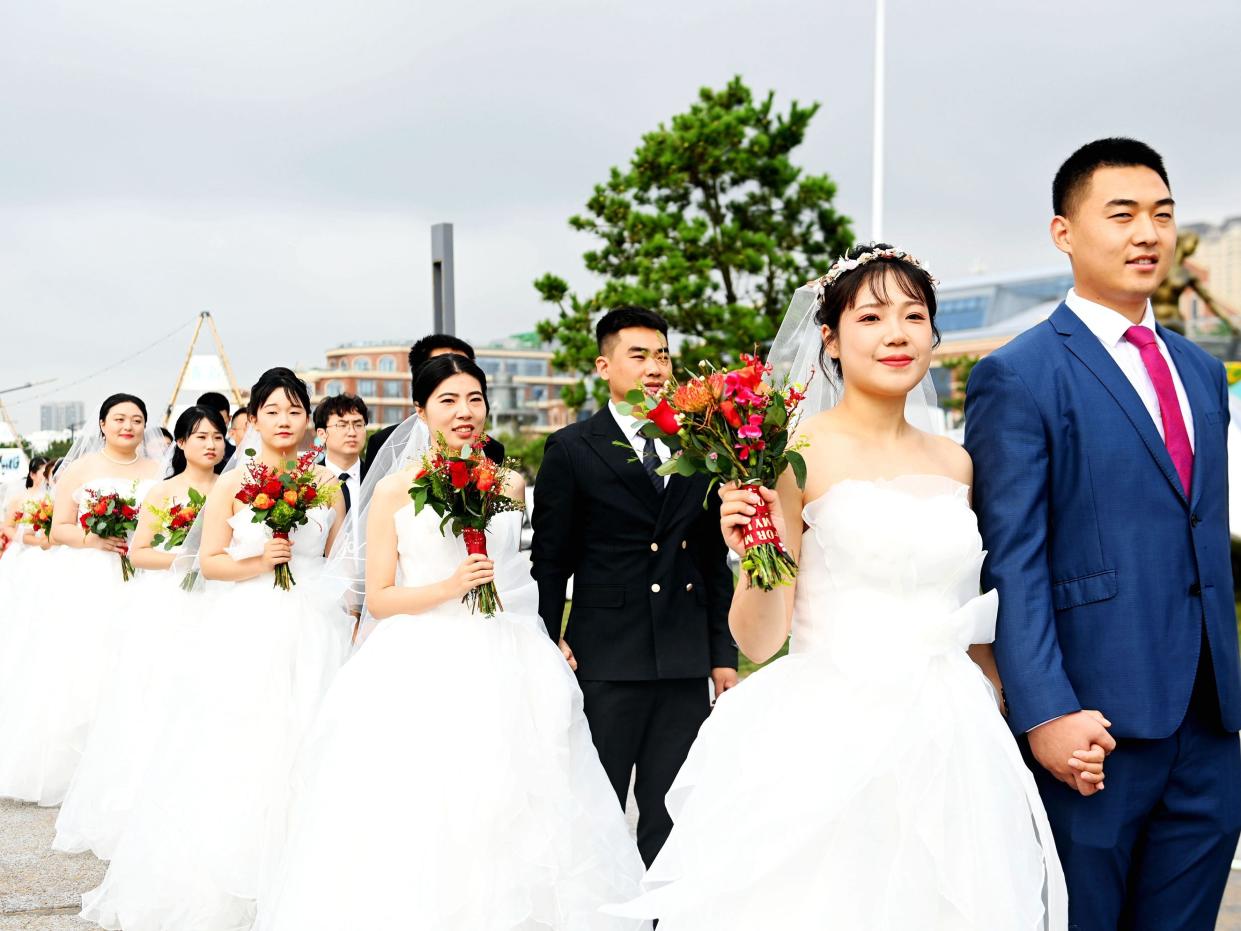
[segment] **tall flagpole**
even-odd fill
[[[885,0],[876,0],[875,28],[873,132],[872,171],[872,237],[874,241],[882,241],[883,236],[884,188],[884,107],[885,93],[884,88],[885,66]]]

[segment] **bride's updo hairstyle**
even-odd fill
[[[178,418],[173,429],[174,445],[171,462],[171,476],[180,475],[187,467],[187,461],[184,451],[176,442],[187,440],[197,429],[200,423],[205,420],[223,436],[226,432],[225,424],[217,410],[201,405],[188,407]]]
[[[934,347],[940,343],[940,335],[935,323],[937,306],[934,279],[915,258],[889,244],[869,242],[856,244],[816,283],[822,288],[820,303],[814,319],[819,326],[827,325],[834,339],[838,336],[841,317],[855,302],[865,286],[869,284],[872,293],[882,302],[889,303],[888,288],[894,282],[904,295],[925,304],[930,318]],[[829,358],[824,345],[819,354],[820,368],[826,374],[829,364],[838,381],[843,376],[839,360]]]
[[[453,354],[442,354],[429,359],[418,371],[412,382],[412,400],[417,408],[424,409],[435,389],[448,378],[456,374],[466,374],[475,378],[480,386],[488,413],[490,409],[487,387],[486,374],[475,361],[463,355]]]
[[[147,409],[143,400],[133,395],[125,393],[116,393],[105,399],[100,408],[98,420],[102,434],[102,426],[111,410],[120,405],[126,403],[134,404],[140,411],[145,421],[148,416]]]
[[[277,367],[268,370],[261,375],[257,383],[252,387],[249,401],[246,410],[251,417],[257,417],[259,411],[276,391],[284,391],[290,400],[299,402],[309,419],[311,411],[309,392],[304,382],[291,370],[285,367]]]

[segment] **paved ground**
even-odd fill
[[[90,854],[68,855],[53,852],[50,847],[56,811],[0,800],[0,931],[86,931],[89,927],[76,917],[82,893],[97,885],[103,876],[104,865]],[[1241,931],[1241,854],[1240,850],[1217,926],[1217,931]]]

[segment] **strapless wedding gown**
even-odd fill
[[[1036,786],[1000,713],[991,686],[965,649],[994,639],[997,593],[978,594],[984,552],[964,486],[938,476],[910,476],[891,481],[844,481],[807,505],[790,653],[723,695],[701,731],[667,798],[676,827],[644,880],[645,895],[614,911],[660,919],[659,931],[826,930],[1063,931],[1068,925],[1063,873]]]
[[[419,616],[396,616],[382,620],[334,682],[298,765],[288,844],[268,892],[260,898],[256,931],[607,931],[638,929],[645,923],[601,915],[602,904],[636,894],[643,866],[592,742],[576,680],[537,613],[537,594],[525,555],[519,553],[520,513],[497,515],[488,531],[488,548],[497,564],[497,585],[505,610],[492,619],[472,614],[455,600]],[[440,534],[438,516],[407,505],[395,514],[401,586],[416,587],[447,579],[467,555],[461,539]]]
[[[293,530],[291,569],[298,583],[288,592],[273,587],[272,573],[196,593],[198,619],[189,624],[182,645],[178,695],[148,760],[102,885],[83,896],[82,916],[107,928],[129,931],[243,931],[251,926],[262,866],[286,818],[290,773],[297,749],[331,681],[348,654],[352,620],[341,608],[323,573],[325,542],[336,513],[330,508],[314,508],[308,524]],[[228,552],[237,560],[260,554],[271,533],[264,525],[251,523],[252,511],[247,507],[230,518],[233,536]]]
[[[61,804],[93,724],[102,687],[111,674],[124,620],[128,615],[130,583],[123,581],[119,555],[94,549],[61,546],[28,563],[32,570],[15,584],[16,591],[11,608],[14,614],[6,645],[13,658],[0,685],[0,794],[49,806]],[[100,493],[114,492],[140,502],[155,482],[101,476],[84,484],[73,494],[81,513],[87,489]]]

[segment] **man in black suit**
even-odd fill
[[[421,368],[430,358],[445,354],[459,354],[475,360],[475,351],[470,344],[450,334],[432,334],[417,341],[410,349],[408,358],[412,384]],[[370,465],[386,440],[391,436],[397,425],[391,425],[375,432],[367,442],[361,469],[361,479],[365,480]],[[494,462],[503,462],[505,453],[504,445],[490,437],[483,450],[485,455]]]
[[[641,422],[621,414],[616,406],[635,386],[651,392],[663,386],[671,371],[665,320],[644,308],[622,307],[609,312],[597,323],[597,372],[609,385],[611,402],[589,420],[568,426],[549,437],[534,490],[532,564],[539,589],[540,613],[551,635],[575,666],[596,748],[622,807],[636,766],[635,795],[639,810],[638,849],[649,867],[673,827],[663,800],[710,709],[708,676],[717,695],[736,684],[737,649],[727,625],[733,581],[720,531],[718,496],[708,496],[706,477],[659,476],[654,472],[670,453],[666,445],[637,435]],[[561,625],[569,577],[574,585],[571,613],[562,640]]]

